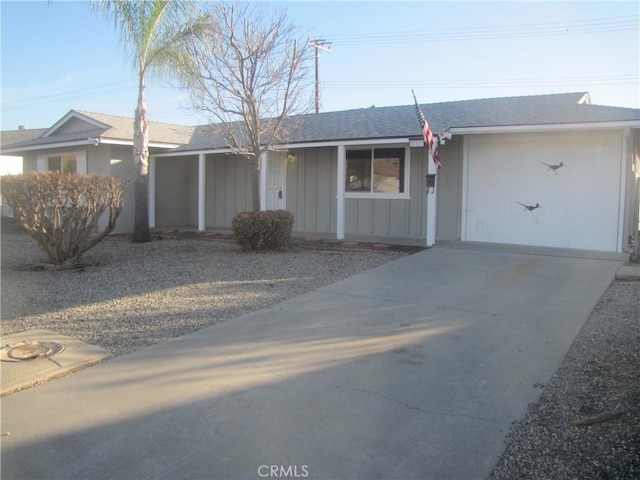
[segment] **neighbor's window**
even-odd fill
[[[66,173],[77,173],[81,175],[87,174],[87,154],[86,150],[79,150],[74,152],[70,152],[50,154],[37,154],[36,171],[39,173],[43,173],[49,171],[58,171]]]
[[[76,153],[67,153],[69,154],[56,155],[47,157],[48,163],[48,171],[60,171],[64,173],[75,173],[78,171],[77,166],[77,157]]]
[[[369,149],[360,149],[346,150],[346,183],[345,188],[346,192],[354,192],[388,194],[398,194],[405,193],[405,148],[371,148]]]

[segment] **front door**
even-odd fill
[[[266,210],[284,210],[286,205],[285,200],[286,168],[286,164],[287,156],[286,152],[276,152],[272,151],[268,153],[266,188]]]

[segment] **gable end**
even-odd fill
[[[106,130],[111,128],[111,126],[84,115],[72,110],[50,128],[46,132],[42,137],[48,137],[56,135],[60,135],[85,131],[95,130],[97,128],[101,128]]]

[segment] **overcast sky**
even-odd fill
[[[590,92],[593,103],[640,108],[640,35],[638,2],[424,2],[326,2],[266,3],[269,8],[286,8],[289,16],[312,38],[321,38],[331,42],[331,52],[320,54],[323,111],[412,103],[411,89],[415,90],[420,103],[491,97],[584,91]],[[9,130],[25,124],[28,128],[49,127],[71,109],[132,116],[136,100],[136,77],[123,52],[112,24],[90,10],[88,3],[53,0],[49,2],[0,1],[1,28],[1,129]],[[148,97],[149,118],[170,123],[197,124],[206,121],[190,112],[185,92],[150,81]]]

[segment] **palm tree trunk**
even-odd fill
[[[136,174],[134,198],[135,203],[134,216],[134,230],[132,240],[136,243],[143,243],[151,241],[149,228],[148,207],[148,120],[147,120],[145,95],[144,91],[145,87],[145,79],[144,73],[141,73],[139,83],[138,102],[135,115],[134,126],[134,165],[136,170]]]

